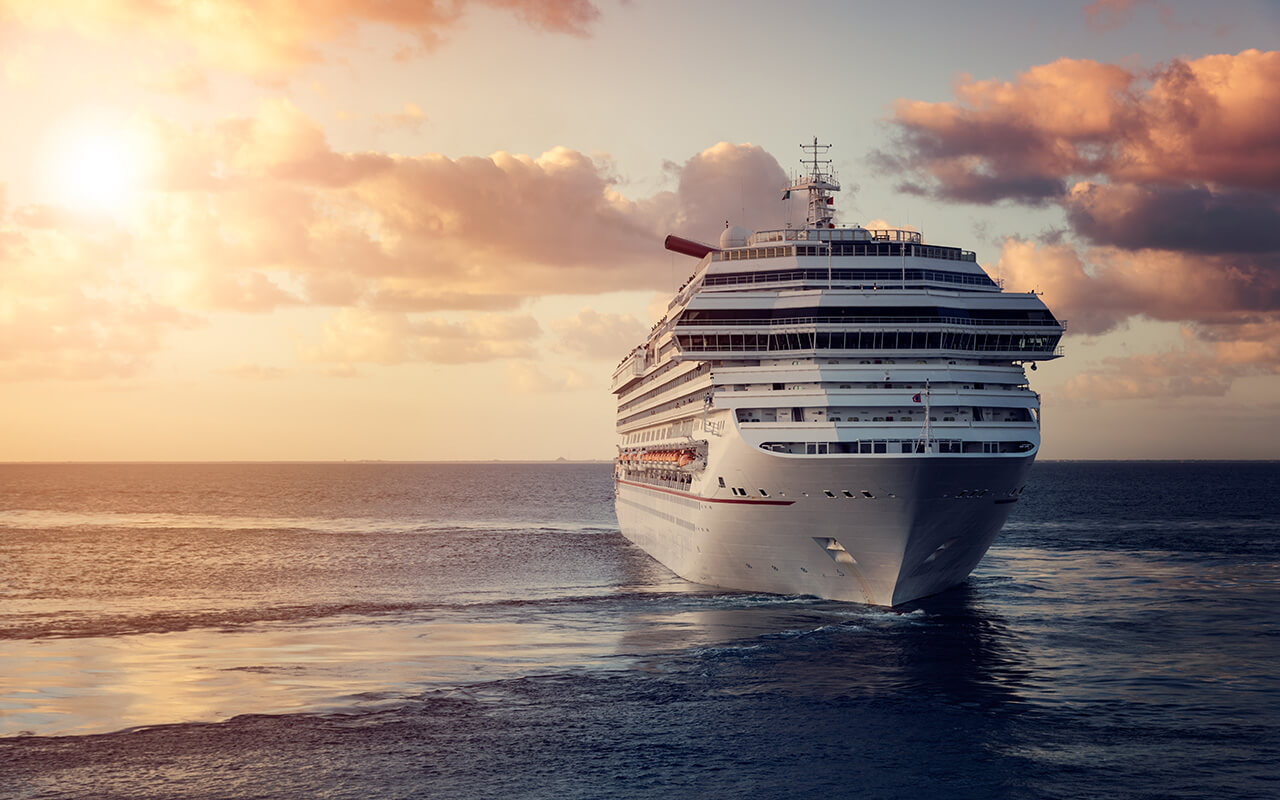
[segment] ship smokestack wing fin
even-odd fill
[[[710,245],[674,235],[667,235],[664,245],[666,249],[678,253],[700,259],[712,252],[718,252],[719,249]]]

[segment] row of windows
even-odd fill
[[[684,334],[677,337],[681,348],[690,352],[725,352],[823,350],[954,350],[978,352],[1023,352],[1052,353],[1059,340],[1059,335],[1043,336],[1002,333],[977,333],[938,331],[845,331],[841,332],[804,332],[765,334],[748,333],[736,334]]]
[[[921,244],[923,241],[921,232],[901,229],[870,229],[858,227],[848,228],[836,228],[767,230],[754,233],[751,237],[750,244],[787,241],[891,241]]]
[[[903,256],[906,247],[905,256],[976,262],[976,254],[955,248],[888,242],[835,242],[830,245],[832,256]],[[814,245],[754,247],[725,250],[713,254],[713,261],[748,260],[792,256],[827,257],[828,245]]]
[[[709,365],[704,362],[695,369],[669,382],[664,383],[618,406],[618,412],[623,412],[634,408],[680,385],[699,378],[709,371]],[[673,361],[670,365],[679,365],[684,362],[677,362]]]
[[[857,440],[850,442],[767,442],[760,445],[761,449],[779,453],[798,455],[893,454],[925,453],[925,442],[921,439],[877,439],[873,440]],[[968,441],[939,439],[933,438],[933,452],[963,454],[1025,453],[1035,448],[1031,442],[985,441]]]
[[[903,281],[927,281],[989,287],[999,286],[989,276],[920,269],[894,270],[888,269],[860,269],[834,268],[829,270],[819,269],[771,270],[766,271],[709,275],[704,279],[704,286],[729,286],[792,281],[847,282],[851,281],[898,285]]]
[[[736,411],[737,421],[747,423],[774,422],[897,422],[924,422],[923,409],[916,413],[886,407],[877,409],[840,407],[823,407],[813,408],[796,407],[792,408],[741,408]],[[1025,423],[1035,421],[1029,409],[1018,407],[934,407],[930,416],[930,422],[1006,422]]]
[[[691,436],[693,432],[694,421],[690,419],[660,427],[647,429],[627,434],[623,444],[639,444],[657,441],[668,441]]]
[[[696,390],[695,392],[658,405],[654,407],[622,418],[617,421],[617,425],[621,426],[629,424],[639,420],[681,407],[696,404],[696,408],[701,409],[704,401],[710,396],[702,390]]]
[[[703,325],[730,325],[739,326],[816,323],[827,324],[862,323],[874,324],[911,323],[1026,326],[1057,326],[1062,325],[1043,308],[994,308],[974,309],[934,306],[827,306],[749,310],[741,309],[690,309],[681,314],[676,324],[680,326]]]

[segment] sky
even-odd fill
[[[715,242],[727,219],[750,228],[777,227],[786,215],[779,194],[813,136],[833,145],[839,222],[916,227],[930,242],[969,249],[1009,290],[1036,290],[1068,328],[1064,358],[1041,364],[1031,383],[1043,397],[1043,459],[1280,459],[1280,3],[1123,0],[1071,3],[666,2],[662,0],[356,0],[183,2],[0,0],[0,461],[609,459],[614,455],[612,368],[642,338],[696,262],[662,249],[666,233]]]

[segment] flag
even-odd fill
[[[921,395],[918,393],[913,396],[912,401],[916,403],[920,403],[921,401]]]
[[[789,190],[785,190],[782,199],[785,200],[789,199],[791,195],[791,190],[787,189]]]
[[[826,198],[826,203],[829,205],[833,205],[835,199],[831,197],[827,197],[829,198]]]

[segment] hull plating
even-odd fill
[[[721,469],[710,468],[693,488],[677,491],[621,477],[616,484],[616,511],[624,535],[678,575],[693,582],[738,590],[815,595],[824,598],[890,606],[933,594],[962,582],[979,562],[1002,527],[1017,498],[1035,455],[1011,456],[906,455],[900,458],[847,456],[787,457],[722,440]],[[735,486],[748,490],[745,498],[731,492]],[[725,477],[726,488],[719,488],[718,477]]]

